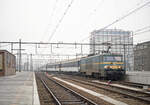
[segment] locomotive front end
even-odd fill
[[[121,55],[106,55],[102,58],[104,58],[103,61],[103,65],[105,73],[107,79],[116,80],[122,79],[124,77],[125,73],[123,60],[123,56]]]

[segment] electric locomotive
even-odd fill
[[[80,73],[98,78],[102,78],[106,79],[117,80],[121,79],[125,74],[125,72],[123,60],[123,56],[121,55],[115,54],[111,54],[107,53],[107,54],[96,55],[88,57],[82,58],[80,61]]]

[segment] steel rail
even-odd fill
[[[118,82],[121,84],[130,86],[134,87],[143,88],[143,86],[149,86],[150,88],[150,85],[148,84],[137,83],[129,82],[123,81],[125,82]]]
[[[73,94],[78,97],[82,100],[84,100],[84,102],[87,101],[85,102],[89,104],[86,105],[99,105],[97,104],[91,100],[85,97],[71,89],[65,86],[54,80],[46,76],[48,79],[54,82],[65,89],[68,90]]]
[[[127,90],[132,92],[141,93],[139,94],[149,95],[150,98],[150,93],[147,93],[142,91],[132,90],[127,88],[119,87],[111,85],[103,84],[90,81],[92,82],[90,83],[94,83],[106,86],[109,86],[115,88]]]
[[[120,94],[125,95],[132,98],[140,100],[145,102],[150,103],[150,98],[149,100],[144,98],[132,95],[125,92],[119,91],[104,87],[101,86],[95,85],[95,83],[96,82],[91,82],[91,84],[89,80],[88,83],[86,80],[86,82],[82,80],[79,81],[79,80],[69,78],[69,80],[70,80],[81,83],[83,84],[92,86],[98,88],[108,91]],[[144,97],[150,97],[150,94],[148,93],[144,93],[146,92],[132,90],[123,88],[110,85],[101,84],[106,86],[109,86],[115,88],[116,88],[120,89],[118,88],[122,89],[134,92],[135,93],[139,93],[145,95],[149,95]],[[97,83],[96,84],[99,84],[100,85],[100,84],[101,83]]]
[[[38,77],[41,81],[44,86],[53,98],[56,103],[56,105],[62,105],[58,98],[57,98],[47,85],[44,80],[40,77]]]

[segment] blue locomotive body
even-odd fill
[[[125,74],[123,59],[122,55],[112,54],[106,54],[102,55],[97,55],[81,59],[80,64],[80,71],[82,74],[89,75],[100,78],[113,79],[117,79],[117,80],[124,76]]]

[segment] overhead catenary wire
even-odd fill
[[[142,34],[150,32],[150,29],[147,30],[133,34],[133,36],[140,36]],[[139,43],[139,41],[135,41],[138,43]],[[140,41],[141,41],[141,40],[140,39]]]
[[[53,18],[55,11],[57,7],[58,0],[56,0],[55,5],[54,5],[50,18],[51,16],[51,19]],[[51,20],[51,21],[52,21],[53,20]]]
[[[138,32],[134,34],[133,35],[133,36],[138,35],[145,33],[150,32],[150,29],[140,32]]]
[[[133,34],[129,37],[123,37],[126,38],[132,38],[137,35],[139,35],[145,33],[150,32],[150,29],[147,28],[150,28],[150,26],[146,26],[146,27],[139,29],[133,32]],[[116,37],[118,38],[112,39],[115,40],[117,40],[121,38]],[[113,41],[112,40],[110,41],[103,42],[106,43]],[[145,30],[146,29],[148,30]],[[146,31],[143,31],[144,30]]]
[[[48,37],[48,41],[49,43],[56,32],[59,27],[65,16],[69,10],[69,9],[72,5],[74,0],[71,0],[71,1],[68,5],[63,14],[58,22],[56,26],[52,31],[52,34],[51,32],[49,39]],[[51,45],[51,47],[52,47],[52,46]],[[43,52],[44,52],[44,51],[43,50]]]
[[[65,16],[69,10],[69,9],[72,5],[74,0],[70,0],[72,1],[69,3],[62,16],[58,22],[58,23],[52,32],[48,40],[48,42],[51,41],[52,38],[56,32],[59,27]]]
[[[72,5],[74,0],[71,0],[71,1],[68,5],[65,11],[62,16],[58,22],[58,23],[52,32],[48,40],[48,42],[51,41],[52,38],[56,32],[59,27],[65,16],[69,10],[69,9]]]
[[[113,24],[108,24],[111,25],[115,24],[115,21],[116,23],[122,20],[128,16],[132,14],[137,11],[139,10],[134,11],[130,12],[130,14],[125,15],[125,16],[120,18],[116,21],[115,20]],[[52,31],[54,32],[54,34],[53,33],[51,34],[52,36],[51,35],[49,40],[51,40],[51,36],[52,38],[55,33],[56,32],[58,27],[59,27],[59,23],[57,28],[57,24],[56,26],[56,30]],[[139,9],[144,8],[142,7],[140,8],[136,8]],[[61,23],[60,20],[59,22]],[[110,27],[109,25],[108,27]],[[144,5],[144,7],[145,7],[145,6]],[[105,28],[105,27],[104,26],[104,28]],[[106,28],[107,28],[107,27],[106,26]]]
[[[147,27],[144,27],[140,29],[138,29],[134,31],[135,33],[138,32],[142,31],[146,29],[150,28],[150,26],[145,26]]]
[[[102,30],[107,28],[120,21],[124,19],[134,13],[141,9],[149,4],[150,4],[150,1],[147,2],[135,9],[125,15],[114,21],[108,25],[100,29],[102,29]]]
[[[1,46],[0,44],[0,49],[2,47],[6,47],[10,45],[11,44],[6,44],[8,45],[6,45]]]
[[[140,10],[146,6],[150,4],[150,1],[147,2],[141,5],[133,10],[129,12],[125,15],[119,18],[111,23],[100,29],[98,30],[102,30],[106,29],[111,26],[115,24],[116,23],[117,23],[122,20],[136,12]],[[90,34],[88,37],[84,38],[84,40],[90,37]],[[139,4],[138,3],[138,5],[139,5]],[[83,40],[82,39],[82,41],[83,41]]]
[[[58,0],[55,0],[55,3],[52,9],[52,11],[50,15],[50,21],[49,19],[50,23],[49,21],[48,25],[45,30],[44,35],[45,37],[45,34],[47,34],[50,26],[51,26],[54,14],[57,7]],[[42,36],[42,41],[44,37]]]

